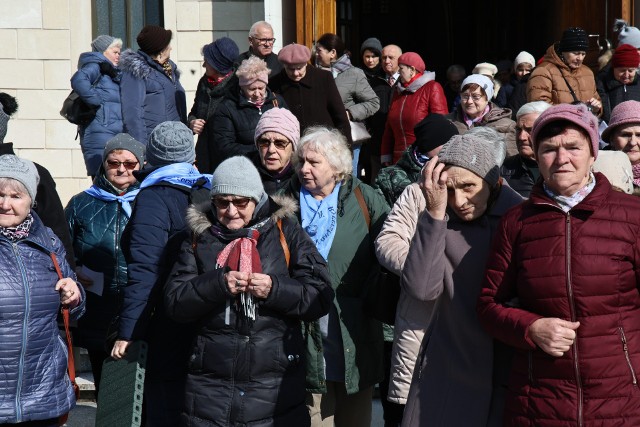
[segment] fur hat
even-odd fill
[[[558,51],[562,52],[587,51],[589,46],[587,33],[584,29],[577,27],[570,27],[564,31],[561,39],[558,45]]]
[[[278,54],[278,59],[282,64],[287,65],[305,64],[308,63],[311,57],[311,53],[310,49],[306,46],[301,44],[291,43],[280,50]]]
[[[225,194],[252,198],[257,204],[263,199],[265,194],[264,189],[260,175],[256,168],[250,160],[244,156],[235,156],[224,160],[215,170],[211,182],[211,196]]]
[[[92,41],[91,45],[93,52],[97,52],[102,53],[106,51],[109,47],[115,40],[115,38],[111,36],[107,35],[101,35]]]
[[[640,125],[640,101],[630,100],[619,103],[619,104],[614,107],[610,115],[609,126],[602,132],[602,140],[608,143],[613,132],[620,126],[633,124]]]
[[[424,72],[426,68],[425,64],[421,57],[417,53],[413,52],[406,52],[401,55],[398,59],[398,64],[408,65],[416,69],[417,72],[420,73]]]
[[[598,120],[584,104],[558,104],[544,111],[535,121],[531,132],[531,136],[534,152],[537,153],[539,145],[538,136],[541,130],[549,124],[558,121],[566,120],[586,131],[589,136],[593,156],[597,159],[599,147],[599,129]]]
[[[233,69],[234,62],[239,55],[239,49],[236,43],[231,39],[227,37],[221,37],[213,42],[204,46],[203,49],[203,53],[206,63],[221,74],[225,75]]]
[[[457,127],[448,119],[443,115],[435,113],[430,113],[414,127],[414,131],[416,138],[413,145],[419,153],[424,155],[430,151],[445,144],[454,136],[459,134]]]
[[[193,133],[184,123],[175,121],[166,121],[156,126],[150,135],[146,150],[146,159],[151,166],[163,166],[176,163],[187,163],[192,164],[195,160],[195,151],[193,137]]]
[[[16,98],[4,92],[0,92],[0,143],[3,143],[4,139],[6,136],[8,129],[8,122],[10,118],[17,110],[18,106]]]
[[[34,163],[29,160],[10,154],[0,156],[0,178],[11,178],[23,184],[27,191],[32,201],[32,208],[34,205],[37,192],[37,188],[40,178]]]
[[[136,39],[139,47],[142,51],[149,55],[154,55],[159,53],[165,49],[170,43],[172,35],[172,31],[158,26],[148,25],[143,27]]]
[[[365,40],[362,44],[360,50],[360,55],[362,56],[367,49],[373,52],[377,57],[381,57],[382,46],[381,41],[376,38],[371,37]]]
[[[298,119],[287,109],[283,108],[273,108],[263,113],[259,120],[254,133],[254,142],[258,140],[260,136],[267,132],[276,132],[286,137],[293,145],[294,151],[296,150],[300,139],[300,127]]]
[[[492,143],[473,135],[466,134],[453,136],[443,147],[438,156],[440,161],[448,165],[461,167],[470,171],[486,181],[493,188],[498,182],[500,175],[500,166],[496,158],[495,152],[496,150]]]
[[[125,150],[131,152],[137,158],[140,168],[144,167],[146,146],[126,133],[119,133],[107,142],[104,149],[102,161],[105,162],[109,153],[115,150]]]
[[[487,100],[492,100],[494,93],[494,84],[492,80],[488,77],[483,74],[471,74],[464,79],[461,85],[461,89],[462,88],[469,84],[475,84],[479,85],[483,89],[487,96]]]
[[[628,44],[622,44],[617,47],[611,59],[611,63],[613,68],[623,67],[626,68],[637,68],[640,64],[640,54],[636,48]]]

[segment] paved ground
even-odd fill
[[[64,426],[71,427],[93,427],[95,423],[96,405],[94,401],[80,400],[76,407],[71,413],[68,422]],[[379,399],[375,399],[373,406],[373,421],[370,427],[383,427],[382,412],[382,408]]]

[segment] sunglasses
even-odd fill
[[[257,140],[257,144],[261,149],[267,148],[273,143],[276,148],[282,150],[286,148],[290,143],[290,141],[286,140],[272,140],[274,141],[264,138],[260,138]]]
[[[246,208],[251,200],[251,198],[241,198],[230,200],[218,198],[213,198],[212,201],[214,205],[217,209],[226,210],[232,204],[238,209],[242,209]]]
[[[130,161],[123,161],[107,160],[106,162],[109,169],[119,169],[122,164],[127,170],[133,170],[138,164],[138,162]]]

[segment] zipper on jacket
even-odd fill
[[[566,215],[566,271],[567,281],[566,283],[572,322],[576,322],[576,314],[574,298],[572,286],[571,259],[571,216],[568,212]],[[578,395],[577,422],[579,427],[583,426],[583,392],[578,359],[579,360],[577,333],[576,331],[576,338],[572,346],[573,348],[574,370]]]
[[[12,243],[12,248],[16,258],[21,275],[25,294],[25,301],[22,331],[21,347],[18,368],[18,373],[15,404],[16,406],[16,422],[22,422],[22,415],[20,403],[20,400],[24,370],[24,361],[27,343],[28,321],[30,314],[30,291],[23,263],[19,255],[18,248],[16,243]]]
[[[403,137],[404,147],[402,151],[404,152],[406,150],[407,146],[407,140],[403,124],[403,113],[406,102],[408,96],[404,94],[403,98],[403,102],[401,107],[399,116],[400,120],[400,126]]]
[[[534,383],[533,382],[533,356],[532,351],[529,351],[528,354],[528,375],[530,384]]]
[[[626,337],[623,329],[621,325],[619,328],[621,339],[623,345],[623,349],[628,366],[632,376],[632,382],[634,386],[637,386],[637,377],[631,362],[626,338]]]

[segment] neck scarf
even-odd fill
[[[193,165],[186,163],[175,163],[160,168],[149,174],[143,181],[140,186],[141,189],[154,185],[160,182],[164,182],[184,187],[190,189],[200,178],[205,178],[206,182],[203,186],[209,190],[211,187],[211,183],[212,175],[208,174],[201,174]]]
[[[337,61],[331,64],[331,71],[334,78],[339,74],[353,67],[347,54],[343,54]]]
[[[476,118],[472,119],[462,110],[463,116],[463,118],[467,126],[467,127],[472,128],[474,124],[479,123],[483,118],[490,110],[490,104],[487,104],[487,105],[481,115]]]
[[[116,195],[105,190],[99,187],[94,184],[88,189],[84,192],[95,198],[107,202],[116,201],[121,204],[121,206],[128,219],[131,215],[132,210],[130,202],[134,200],[140,189],[136,189],[121,195]]]
[[[29,213],[23,222],[18,225],[14,227],[0,227],[0,235],[2,235],[9,239],[12,243],[22,239],[28,237],[30,228],[34,221],[33,216]]]
[[[638,164],[632,165],[633,180],[634,186],[640,187],[640,163]]]
[[[591,171],[588,183],[571,196],[566,196],[558,195],[547,187],[546,183],[543,184],[544,191],[548,196],[552,198],[565,213],[570,211],[574,207],[586,198],[593,190],[596,184],[595,177]]]
[[[337,183],[331,194],[321,200],[317,200],[302,186],[300,193],[300,203],[302,226],[313,241],[321,255],[327,260],[334,239],[337,226],[337,216],[338,194],[342,183]]]
[[[219,84],[227,78],[232,72],[231,71],[225,75],[218,78],[211,78],[207,76],[207,82],[213,87],[217,86]]]
[[[170,78],[172,78],[172,72],[173,72],[170,61],[167,59],[164,63],[160,63],[158,62],[162,67],[166,75]]]
[[[401,83],[402,87],[407,88],[413,82],[419,78],[424,74],[422,73],[417,73],[409,81],[405,83]]]

